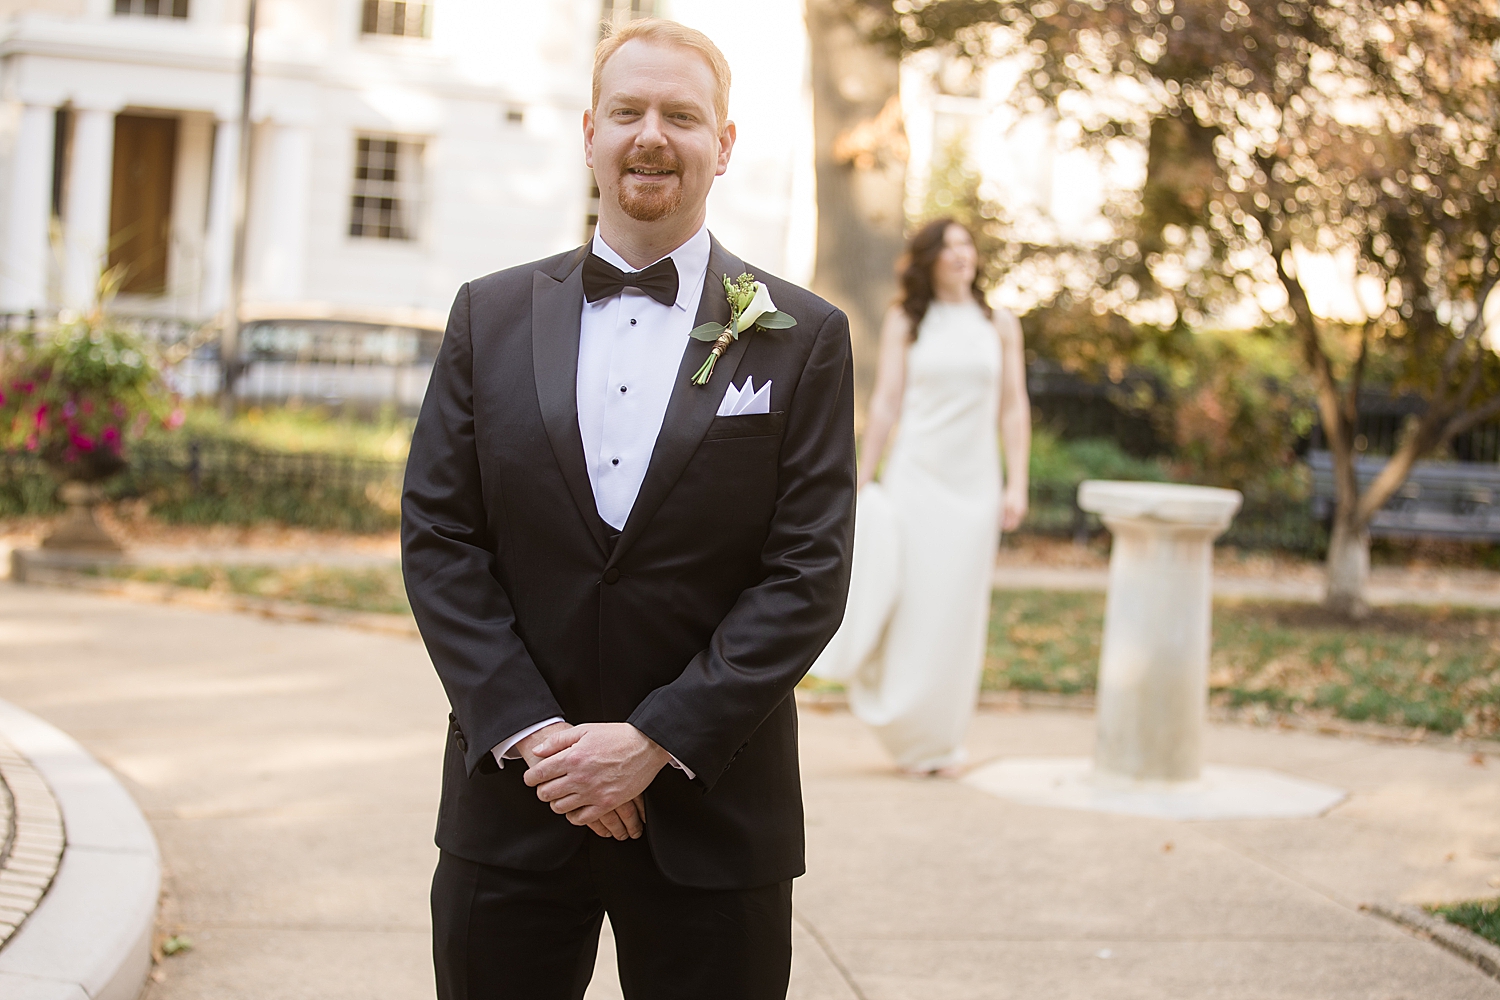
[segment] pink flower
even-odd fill
[[[7,398],[3,390],[0,390],[0,406],[4,406]]]
[[[36,434],[29,435],[25,442],[25,447],[27,451],[37,451],[39,446],[39,441]]]
[[[96,445],[95,439],[78,431],[76,427],[69,427],[69,439],[72,446],[80,451],[87,452],[92,451]]]
[[[95,409],[93,402],[91,400],[85,399],[82,404],[82,411],[86,417],[93,414]]]
[[[109,448],[111,452],[119,453],[121,444],[121,436],[119,431],[115,426],[111,425],[105,427],[101,434],[101,440],[103,444]]]
[[[111,411],[117,419],[124,420],[128,412],[124,404],[118,401],[112,402]]]
[[[34,420],[35,427],[39,430],[45,429],[48,410],[48,404],[42,404],[36,408]]]
[[[69,399],[62,407],[62,414],[64,418],[71,419],[78,414],[78,408],[76,404],[73,400]]]
[[[164,422],[164,425],[169,429],[175,429],[181,426],[185,420],[185,413],[179,406],[171,412]]]

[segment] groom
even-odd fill
[[[584,147],[600,191],[599,229],[590,246],[471,281],[459,291],[411,445],[403,501],[403,565],[414,615],[452,706],[436,840],[442,851],[431,890],[438,997],[454,1000],[582,998],[593,969],[602,918],[610,915],[625,995],[634,1000],[785,997],[790,967],[791,880],[805,870],[793,689],[840,623],[847,591],[855,476],[850,349],[846,316],[812,294],[742,263],[705,229],[705,202],[714,177],[725,172],[737,133],[727,118],[729,66],[708,37],[667,20],[638,20],[599,44],[593,74],[593,108],[584,115]],[[731,317],[722,279],[751,271],[795,327],[747,330],[723,352],[706,384],[692,384],[712,345],[687,332]]]

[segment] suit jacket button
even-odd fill
[[[603,582],[611,585],[617,582],[620,577],[620,573],[617,567],[611,567],[603,573]]]
[[[456,735],[456,742],[461,752],[466,753],[468,748],[466,739],[461,732]]]

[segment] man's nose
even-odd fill
[[[635,142],[636,146],[651,147],[658,147],[665,144],[662,116],[658,110],[650,109],[643,116],[640,130],[637,134]]]

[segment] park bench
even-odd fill
[[[1500,540],[1500,464],[1465,462],[1428,462],[1416,462],[1407,481],[1374,517],[1370,527],[1372,537],[1434,537],[1479,541]],[[1312,473],[1312,512],[1315,519],[1326,522],[1333,517],[1335,498],[1332,456],[1328,451],[1316,450],[1308,453],[1308,463]],[[1386,460],[1380,457],[1358,457],[1355,468],[1360,489],[1365,489],[1382,469]]]

